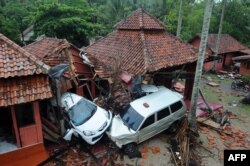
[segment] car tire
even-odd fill
[[[172,124],[171,125],[166,131],[167,134],[172,134],[176,132],[178,127],[179,121],[177,121]]]
[[[140,157],[141,157],[141,154],[139,150],[138,152],[137,145],[134,143],[130,143],[123,146],[125,147],[123,149],[125,154],[128,155],[129,158]]]

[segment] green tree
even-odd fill
[[[65,38],[72,43],[79,47],[88,45],[88,37],[96,34],[101,26],[97,24],[93,24],[91,19],[94,15],[94,11],[85,3],[82,0],[82,3],[77,5],[80,7],[73,6],[69,6],[64,4],[57,4],[47,5],[40,8],[34,24],[34,31],[36,36],[42,35],[44,34],[49,37]]]
[[[19,35],[19,30],[15,27],[18,27],[18,23],[14,20],[12,20],[6,17],[0,9],[0,33],[4,34],[6,36],[12,40],[19,44],[21,43]]]

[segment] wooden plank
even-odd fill
[[[41,124],[42,126],[41,122],[39,109],[39,105],[38,101],[36,101],[34,102],[33,103],[34,119],[35,119],[37,136],[37,140],[38,142],[36,143],[42,143],[43,141],[42,128]]]
[[[16,139],[17,143],[17,147],[20,148],[21,146],[21,144],[19,132],[17,124],[16,116],[14,106],[11,106],[11,112],[13,124],[15,132]]]
[[[51,122],[45,118],[43,117],[41,117],[42,123],[44,125],[48,127],[49,129],[58,134],[60,134],[60,128],[56,126]]]
[[[221,128],[220,124],[217,123],[209,119],[203,118],[197,118],[197,121],[202,124],[216,129],[221,129]]]
[[[220,85],[214,82],[210,82],[208,83],[207,84],[213,87],[218,87]]]

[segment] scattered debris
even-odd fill
[[[218,87],[220,85],[214,82],[208,82],[207,84],[213,87]]]

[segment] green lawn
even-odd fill
[[[212,81],[217,83],[221,85],[222,84],[224,84],[224,88],[226,86],[228,86],[229,91],[223,89],[219,87],[212,87],[206,84],[201,84],[201,88],[204,94],[205,98],[209,101],[210,101],[223,105],[225,109],[227,109],[230,111],[240,111],[245,113],[250,116],[250,105],[245,105],[240,103],[240,100],[245,97],[241,95],[239,95],[237,91],[230,91],[230,87],[232,80],[233,79],[227,78],[223,79],[225,80],[220,80],[216,75],[212,74],[206,74],[203,76],[204,78],[211,77],[212,79]],[[237,106],[235,107],[230,106],[229,103],[233,103],[232,102],[237,104]]]

